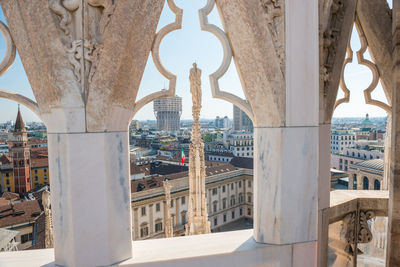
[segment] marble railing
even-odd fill
[[[168,267],[199,266],[230,266],[234,267],[255,266],[313,266],[314,259],[304,252],[311,246],[306,243],[302,243],[282,245],[273,245],[257,243],[253,237],[253,230],[242,230],[237,231],[199,235],[137,241],[133,241],[133,258],[114,265],[113,266],[127,267],[134,266]],[[49,267],[56,266],[54,262],[54,249],[44,249],[42,250],[33,250],[13,252],[5,252],[0,254],[0,266],[11,266],[15,267],[36,266],[44,266]]]
[[[330,193],[330,207],[323,210],[323,224],[329,224],[329,239],[327,251],[329,251],[327,256],[328,266],[357,266],[358,261],[357,257],[365,252],[360,247],[366,248],[364,244],[370,243],[374,237],[370,229],[373,222],[370,220],[379,217],[388,217],[388,191],[356,190],[337,190]]]

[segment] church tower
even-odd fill
[[[19,105],[18,110],[12,141],[11,153],[13,162],[13,168],[15,191],[17,193],[25,193],[31,190],[30,167],[30,153],[28,145],[28,139],[27,134],[23,120],[21,115]]]

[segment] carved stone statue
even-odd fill
[[[192,109],[193,120],[189,159],[189,203],[188,212],[189,216],[187,225],[186,226],[186,235],[192,235],[210,233],[210,222],[208,221],[208,217],[206,205],[205,190],[205,171],[204,144],[201,135],[201,131],[199,119],[201,107],[201,70],[197,68],[197,66],[194,62],[193,67],[190,71],[190,89],[192,96],[192,100],[193,104]]]
[[[42,204],[44,208],[45,216],[45,247],[48,248],[52,248],[54,247],[53,240],[53,236],[52,217],[51,210],[50,191],[49,193],[47,186],[45,190],[42,194]]]

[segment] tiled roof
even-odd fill
[[[48,158],[31,158],[31,167],[34,168],[48,167],[49,166],[48,162]]]
[[[14,132],[26,132],[25,126],[21,115],[19,107],[18,106],[18,111],[16,120],[14,130]]]
[[[25,223],[31,222],[35,220],[39,217],[42,212],[42,210],[39,204],[38,200],[34,200],[28,201],[18,203],[14,203],[12,206],[6,205],[0,207],[0,228],[2,228],[20,224]]]
[[[379,171],[383,171],[384,168],[383,161],[382,159],[372,159],[374,160],[369,160],[363,161],[352,165],[354,166],[362,168],[366,168],[375,170]]]
[[[172,180],[181,178],[188,177],[188,171],[183,172],[175,173],[167,175],[150,177],[138,180],[131,180],[131,193],[133,193],[163,186],[163,182],[165,179]],[[206,167],[206,177],[209,176],[216,175],[232,171],[236,169],[234,166],[228,163],[224,163],[220,164],[216,164],[212,165],[211,164]]]
[[[5,155],[2,155],[0,158],[0,165],[7,165],[12,163],[12,159],[9,157]]]
[[[229,163],[238,168],[253,169],[253,158],[238,157],[234,157]]]

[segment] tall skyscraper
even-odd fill
[[[243,130],[251,132],[253,132],[253,124],[251,120],[244,111],[243,111],[237,107],[238,106],[233,105],[233,130],[239,131]]]
[[[17,193],[25,193],[31,190],[30,171],[30,151],[28,145],[28,139],[27,134],[23,120],[20,111],[19,106],[15,125],[14,130],[12,141],[11,153],[13,162],[13,168],[15,191]]]
[[[167,98],[162,98],[154,101],[154,113],[156,117],[157,121],[157,129],[161,131],[161,130],[168,131],[176,131],[180,129],[180,119],[182,111],[182,98],[178,96]]]

